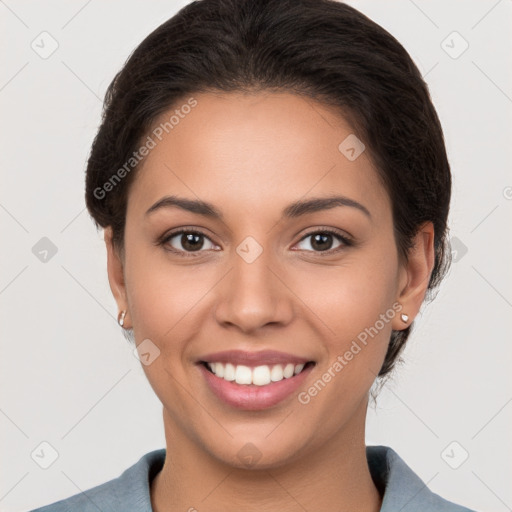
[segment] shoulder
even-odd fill
[[[54,503],[33,510],[30,512],[96,512],[100,511],[105,512],[124,512],[128,510],[135,512],[152,512],[150,497],[150,482],[163,466],[166,450],[160,449],[148,453],[143,456],[133,465],[127,469],[118,477],[95,487]]]
[[[427,486],[419,477],[392,448],[385,446],[367,446],[366,450],[369,467],[373,480],[383,495],[383,500],[381,512],[393,512],[399,510],[403,512],[416,512],[420,510],[424,512],[475,512],[475,511],[447,500],[430,490]]]

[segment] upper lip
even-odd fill
[[[256,352],[251,352],[239,350],[230,350],[212,353],[200,358],[198,362],[207,362],[211,363],[215,362],[230,363],[234,365],[240,365],[253,366],[291,363],[296,364],[304,364],[312,360],[307,358],[271,350],[264,350]]]

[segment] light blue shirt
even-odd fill
[[[124,471],[119,477],[68,498],[32,511],[35,512],[153,512],[150,499],[150,483],[163,466],[166,453],[165,448],[146,453],[139,461]],[[385,446],[367,446],[366,451],[370,472],[375,484],[383,496],[381,512],[476,512],[446,500],[429,490],[425,484],[392,448]]]

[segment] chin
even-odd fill
[[[294,442],[288,435],[285,439],[277,438],[271,441],[262,434],[246,435],[242,437],[234,437],[230,442],[223,445],[216,443],[214,446],[210,445],[209,449],[210,455],[222,463],[238,469],[245,469],[253,471],[273,469],[285,466],[293,461],[295,461],[302,456],[304,443],[301,443],[299,439]]]

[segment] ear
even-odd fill
[[[397,300],[402,306],[400,314],[395,316],[392,327],[395,330],[402,330],[408,327],[417,315],[424,300],[435,261],[434,240],[434,228],[432,222],[425,222],[419,229],[413,241],[413,247],[409,250],[407,261],[403,266],[400,271],[399,287]],[[401,317],[403,313],[409,318],[404,322]]]
[[[104,229],[104,239],[107,251],[107,269],[109,284],[112,292],[117,304],[119,312],[126,311],[123,328],[127,329],[131,328],[129,317],[129,313],[124,276],[123,263],[122,259],[118,251],[114,246],[112,240],[113,231],[110,226]]]

